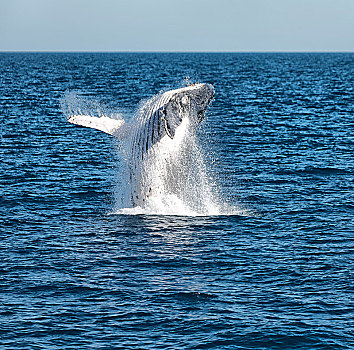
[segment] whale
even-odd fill
[[[196,133],[198,126],[204,118],[207,108],[214,97],[215,91],[213,85],[206,83],[196,83],[185,87],[166,91],[151,98],[148,102],[144,103],[132,119],[128,121],[121,119],[116,119],[103,115],[97,117],[85,114],[70,114],[67,119],[69,123],[98,130],[124,141],[126,167],[124,179],[122,185],[129,191],[128,200],[124,205],[131,207],[139,206],[143,207],[149,198],[162,191],[162,188],[168,188],[169,192],[176,193],[181,190],[188,176],[191,152],[187,136],[193,137]]]

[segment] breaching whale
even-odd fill
[[[195,135],[198,126],[203,119],[206,110],[214,95],[214,88],[211,84],[197,83],[186,87],[167,91],[152,98],[149,102],[144,104],[134,118],[130,122],[110,118],[106,116],[97,117],[88,115],[73,114],[68,117],[68,122],[82,126],[97,129],[120,139],[124,138],[126,154],[125,155],[126,166],[124,185],[130,193],[127,197],[129,202],[124,204],[131,207],[144,206],[148,198],[154,196],[164,188],[168,188],[171,193],[178,194],[188,175],[189,165],[189,156],[188,141],[185,135]]]

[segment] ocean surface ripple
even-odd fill
[[[354,53],[341,54],[133,53],[0,53],[1,118],[0,175],[0,349],[344,349],[353,349],[354,333],[353,269],[354,263],[354,206],[353,202],[354,166],[353,109],[354,87]],[[114,212],[117,175],[120,165],[115,142],[107,135],[68,124],[60,110],[60,99],[66,91],[75,91],[127,116],[132,116],[140,100],[145,100],[165,89],[178,87],[187,76],[190,80],[213,83],[216,93],[198,136],[210,174],[223,194],[224,201],[240,208],[239,215],[190,216],[176,215],[119,215]]]

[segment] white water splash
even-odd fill
[[[161,141],[150,148],[143,160],[136,160],[130,138],[120,146],[119,150],[124,163],[119,176],[119,183],[115,191],[116,203],[114,213],[119,214],[138,215],[136,214],[155,215],[207,216],[214,215],[242,215],[246,213],[238,207],[229,205],[222,200],[215,180],[211,178],[204,160],[204,154],[198,142],[197,135],[191,122],[192,118],[187,116],[177,129],[173,140],[166,135]],[[139,180],[139,185],[143,184],[141,190],[145,199],[143,205],[131,206],[131,194],[135,190],[130,186],[136,186],[136,180],[132,184],[129,177],[132,166],[136,168],[134,174]],[[130,124],[132,136],[137,128],[145,109],[150,107],[156,97],[145,102],[138,111],[136,117]]]
[[[100,101],[91,97],[87,97],[83,95],[76,91],[66,91],[62,97],[60,101],[61,110],[68,119],[72,115],[89,115],[93,117],[100,117],[104,116],[113,119],[121,120],[123,117],[122,113],[120,113],[114,110]]]

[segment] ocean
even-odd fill
[[[0,349],[327,349],[354,349],[354,195],[354,53],[9,53],[0,55],[0,121],[1,125],[0,170]],[[172,213],[151,210],[125,211],[117,207],[117,192],[125,190],[120,175],[122,164],[116,141],[110,136],[95,130],[72,125],[67,122],[62,109],[62,101],[68,93],[74,93],[95,108],[112,111],[130,120],[142,104],[156,94],[190,83],[200,82],[214,84],[215,95],[197,132],[197,140],[204,174],[221,204],[233,210],[191,213],[176,207]],[[201,204],[207,200],[203,195],[197,195]],[[197,183],[186,190],[196,191]]]

